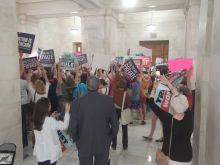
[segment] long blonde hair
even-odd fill
[[[46,92],[46,88],[44,82],[41,80],[36,80],[35,84],[34,85],[35,89],[38,94],[45,94]]]

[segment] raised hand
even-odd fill
[[[167,85],[170,83],[168,79],[163,75],[159,76],[160,81],[164,84]]]
[[[70,112],[70,103],[65,103],[65,112]]]

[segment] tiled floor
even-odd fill
[[[146,125],[141,125],[135,124],[138,122],[136,121],[135,120],[134,124],[129,126],[128,131],[129,135],[129,139],[128,150],[124,151],[123,149],[122,151],[121,136],[121,130],[119,131],[118,138],[118,144],[116,152],[112,149],[110,153],[111,165],[155,165],[155,153],[157,148],[162,146],[159,144],[155,142],[154,141],[150,142],[143,141],[142,137],[143,135],[147,135],[149,133],[151,124],[151,120],[147,119],[149,120],[146,120]],[[62,157],[57,164],[60,165],[79,165],[78,157],[76,148],[74,147],[73,149],[65,152]],[[29,154],[29,156],[24,160],[23,165],[37,165],[35,157],[32,156],[32,149],[28,148],[25,152]],[[156,130],[154,134],[154,140],[160,138],[161,134],[161,127],[159,121],[158,121]]]

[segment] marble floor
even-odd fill
[[[152,142],[148,142],[143,140],[142,137],[144,135],[148,135],[151,126],[150,113],[149,113],[146,121],[146,125],[139,125],[138,122],[140,121],[136,121],[131,125],[129,125],[128,132],[129,136],[128,141],[129,139],[128,149],[123,151],[121,141],[121,128],[118,135],[118,145],[116,150],[111,150],[110,153],[111,165],[156,165],[155,160],[155,154],[157,147],[161,147],[161,143],[159,143],[155,142],[155,139],[159,139],[160,138],[162,133],[161,128],[159,121],[157,123],[157,127],[153,138],[154,138]],[[63,157],[58,161],[57,165],[79,165],[79,164],[76,147],[74,147],[71,150],[64,152]],[[37,165],[35,157],[32,156],[32,152],[31,146],[30,148],[26,148],[25,153],[29,155],[23,162],[23,165]]]

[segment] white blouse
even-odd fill
[[[57,161],[62,155],[61,145],[59,139],[57,131],[60,130],[64,130],[68,128],[70,117],[69,112],[67,113],[65,113],[64,120],[64,122],[60,121],[58,121],[52,117],[46,117],[41,131],[34,130],[35,138],[35,142],[34,151],[33,155],[36,156],[38,162],[43,162],[49,160],[51,164]]]

